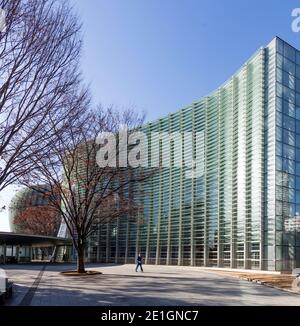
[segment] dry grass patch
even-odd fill
[[[293,290],[296,294],[300,288],[300,284],[299,284],[297,289],[293,289],[292,286],[293,281],[295,280],[295,276],[288,274],[274,274],[252,273],[243,272],[225,271],[217,271],[216,274],[231,276],[246,280],[255,282],[287,290]]]

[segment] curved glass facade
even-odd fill
[[[291,269],[300,262],[300,240],[297,229],[298,217],[300,213],[300,52],[276,37],[269,45],[258,50],[253,57],[246,62],[236,74],[210,95],[177,112],[144,126],[143,130],[150,138],[149,158],[159,151],[170,165],[139,186],[143,195],[138,199],[142,204],[143,210],[137,224],[124,216],[110,224],[100,226],[90,240],[88,256],[91,261],[133,263],[138,252],[142,253],[146,263],[279,270]],[[182,142],[176,142],[170,138],[166,143],[159,134],[181,134]],[[193,175],[195,167],[192,162],[197,166],[197,173]]]

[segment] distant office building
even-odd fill
[[[135,222],[125,217],[100,227],[90,239],[88,256],[91,261],[133,263],[138,252],[142,253],[146,263],[276,270],[287,270],[300,265],[300,235],[297,228],[290,227],[298,224],[300,212],[300,52],[280,39],[275,37],[268,46],[260,48],[229,80],[208,96],[179,111],[144,126],[142,130],[149,135],[157,132],[158,138],[151,137],[151,147],[156,142],[158,151],[165,155],[163,160],[170,164],[141,185],[143,196],[137,199],[143,204],[139,221]],[[158,133],[176,133],[180,133],[184,139],[178,143],[171,139],[166,144]],[[182,167],[177,166],[180,160]]]

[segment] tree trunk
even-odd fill
[[[84,254],[85,250],[84,249],[84,245],[80,245],[78,246],[77,259],[77,272],[80,273],[84,273],[86,272],[85,269]]]

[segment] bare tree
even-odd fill
[[[88,237],[97,223],[104,222],[121,214],[137,211],[136,203],[130,195],[130,184],[145,177],[137,170],[113,168],[101,169],[97,166],[95,159],[98,146],[95,139],[100,131],[115,131],[118,124],[122,123],[135,127],[141,124],[142,118],[137,116],[132,110],[126,110],[121,113],[111,108],[107,110],[99,108],[97,115],[89,112],[89,95],[87,90],[82,87],[78,68],[81,48],[80,25],[67,0],[0,0],[0,7],[6,11],[6,30],[0,36],[0,192],[7,186],[16,182],[33,187],[39,184],[45,184],[51,188],[46,192],[53,209],[63,217],[78,254],[78,272],[84,272],[84,251]]]
[[[88,107],[89,96],[87,91],[82,88],[78,66],[81,48],[80,24],[67,1],[53,0],[0,0],[0,8],[6,10],[6,30],[0,34],[0,175],[0,191],[19,180],[35,167],[30,157],[40,157],[47,155],[49,146],[55,143],[60,132],[66,129],[72,122],[73,117],[76,117],[77,102],[84,100]],[[73,105],[64,105],[68,101],[74,101]]]
[[[111,108],[107,110],[99,108],[97,114],[92,113],[78,116],[77,125],[70,125],[66,132],[57,134],[59,141],[55,143],[47,157],[37,155],[33,159],[35,167],[25,184],[30,187],[40,183],[47,185],[49,202],[59,212],[67,226],[68,231],[72,238],[74,246],[77,252],[77,273],[85,273],[84,255],[89,236],[94,232],[97,225],[106,223],[120,216],[129,215],[133,218],[137,218],[141,206],[137,199],[136,193],[139,188],[137,184],[149,177],[152,172],[143,170],[139,168],[121,167],[99,167],[96,162],[96,156],[100,146],[96,140],[100,132],[117,132],[117,128],[120,124],[124,124],[133,129],[139,126],[143,120],[138,114],[131,110],[117,111]],[[120,155],[120,149],[117,154]]]
[[[51,206],[34,206],[26,208],[18,214],[14,220],[14,224],[16,225],[18,231],[24,234],[29,234],[49,236],[56,236],[60,223],[61,219],[56,210]]]

